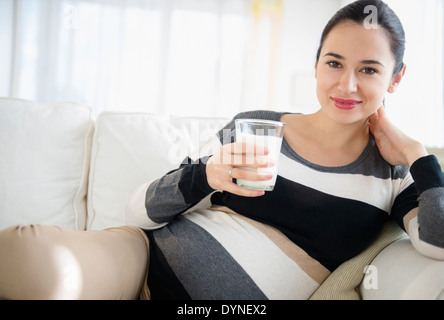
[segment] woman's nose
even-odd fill
[[[347,71],[345,72],[344,72],[340,79],[339,85],[338,88],[345,94],[353,93],[357,91],[358,85],[357,79],[353,71]]]

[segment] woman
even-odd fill
[[[253,111],[240,114],[234,118],[259,118],[286,122],[286,126],[279,164],[279,174],[274,191],[268,192],[244,189],[236,185],[233,179],[261,180],[268,177],[240,167],[269,167],[266,151],[253,154],[239,153],[235,143],[228,143],[234,134],[234,119],[210,143],[217,151],[198,160],[188,158],[179,168],[150,183],[141,186],[135,193],[129,205],[128,222],[145,230],[147,238],[137,229],[113,229],[116,244],[120,233],[133,232],[140,247],[149,238],[149,260],[148,286],[153,299],[307,299],[335,268],[367,247],[374,239],[387,219],[392,218],[408,232],[415,247],[421,252],[433,258],[444,259],[444,204],[444,178],[436,158],[428,154],[423,146],[394,127],[387,118],[383,105],[385,92],[393,93],[404,76],[404,34],[397,16],[382,1],[356,1],[340,10],[330,21],[323,32],[316,62],[317,95],[321,108],[315,113],[306,115],[265,111]],[[378,28],[366,28],[364,7],[374,5],[377,11]],[[221,161],[242,155],[243,163]],[[97,238],[111,235],[108,230],[94,233]],[[127,264],[134,266],[130,251]],[[131,270],[140,276],[144,272]]]
[[[394,127],[387,118],[383,107],[384,95],[395,91],[406,71],[403,62],[404,36],[401,24],[393,12],[381,1],[358,1],[339,11],[328,24],[322,36],[316,62],[317,94],[321,109],[316,113],[306,115],[255,111],[239,114],[235,118],[258,118],[282,121],[286,124],[275,191],[267,192],[244,189],[234,184],[233,179],[261,180],[270,178],[242,168],[248,163],[233,164],[222,160],[235,158],[234,144],[225,144],[215,154],[196,163],[187,165],[140,189],[140,197],[133,201],[147,205],[139,210],[131,213],[142,218],[140,226],[153,229],[168,223],[166,227],[147,233],[151,243],[151,260],[149,283],[154,298],[308,298],[318,286],[338,265],[354,256],[371,243],[389,215],[410,233],[413,243],[420,251],[433,257],[444,258],[444,209],[441,200],[444,194],[442,173],[433,155],[429,157],[423,146]],[[379,28],[365,28],[366,5],[376,6]],[[219,144],[231,140],[222,133],[231,133],[235,127],[231,121],[219,134]],[[268,165],[262,159],[263,154],[257,154],[255,167]],[[207,208],[211,204],[210,210],[195,210],[195,205]],[[243,154],[245,162],[253,155]],[[414,226],[417,219],[421,228]],[[418,193],[421,197],[418,208]]]

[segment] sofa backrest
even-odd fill
[[[86,209],[87,175],[89,170],[90,150],[94,123],[91,111],[88,107],[72,103],[43,104],[17,99],[0,99],[0,229],[19,224],[51,224],[66,228],[81,230],[85,228],[86,222]]]
[[[17,99],[0,98],[0,229],[19,224],[49,224],[75,230],[96,230],[125,224],[125,210],[131,195],[139,185],[158,178],[169,171],[178,167],[184,158],[228,122],[227,118],[183,117],[169,117],[155,114],[119,112],[106,112],[99,114],[95,121],[90,108],[79,104],[71,103],[45,104]]]

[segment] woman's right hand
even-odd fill
[[[208,183],[213,189],[226,191],[240,196],[251,197],[255,197],[264,195],[264,191],[258,190],[252,190],[240,187],[233,182],[233,178],[254,181],[268,180],[272,178],[272,173],[259,173],[255,170],[250,170],[246,168],[265,168],[275,165],[268,157],[268,148],[263,146],[258,146],[240,142],[230,143],[225,145],[207,161],[206,168],[206,172]]]

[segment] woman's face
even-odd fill
[[[402,76],[402,72],[394,76],[393,73],[395,62],[390,46],[390,41],[383,28],[373,29],[367,29],[362,25],[352,22],[344,22],[333,28],[325,39],[319,58],[316,64],[317,95],[323,111],[333,120],[338,123],[347,124],[364,121],[382,105],[386,90],[393,93]]]

